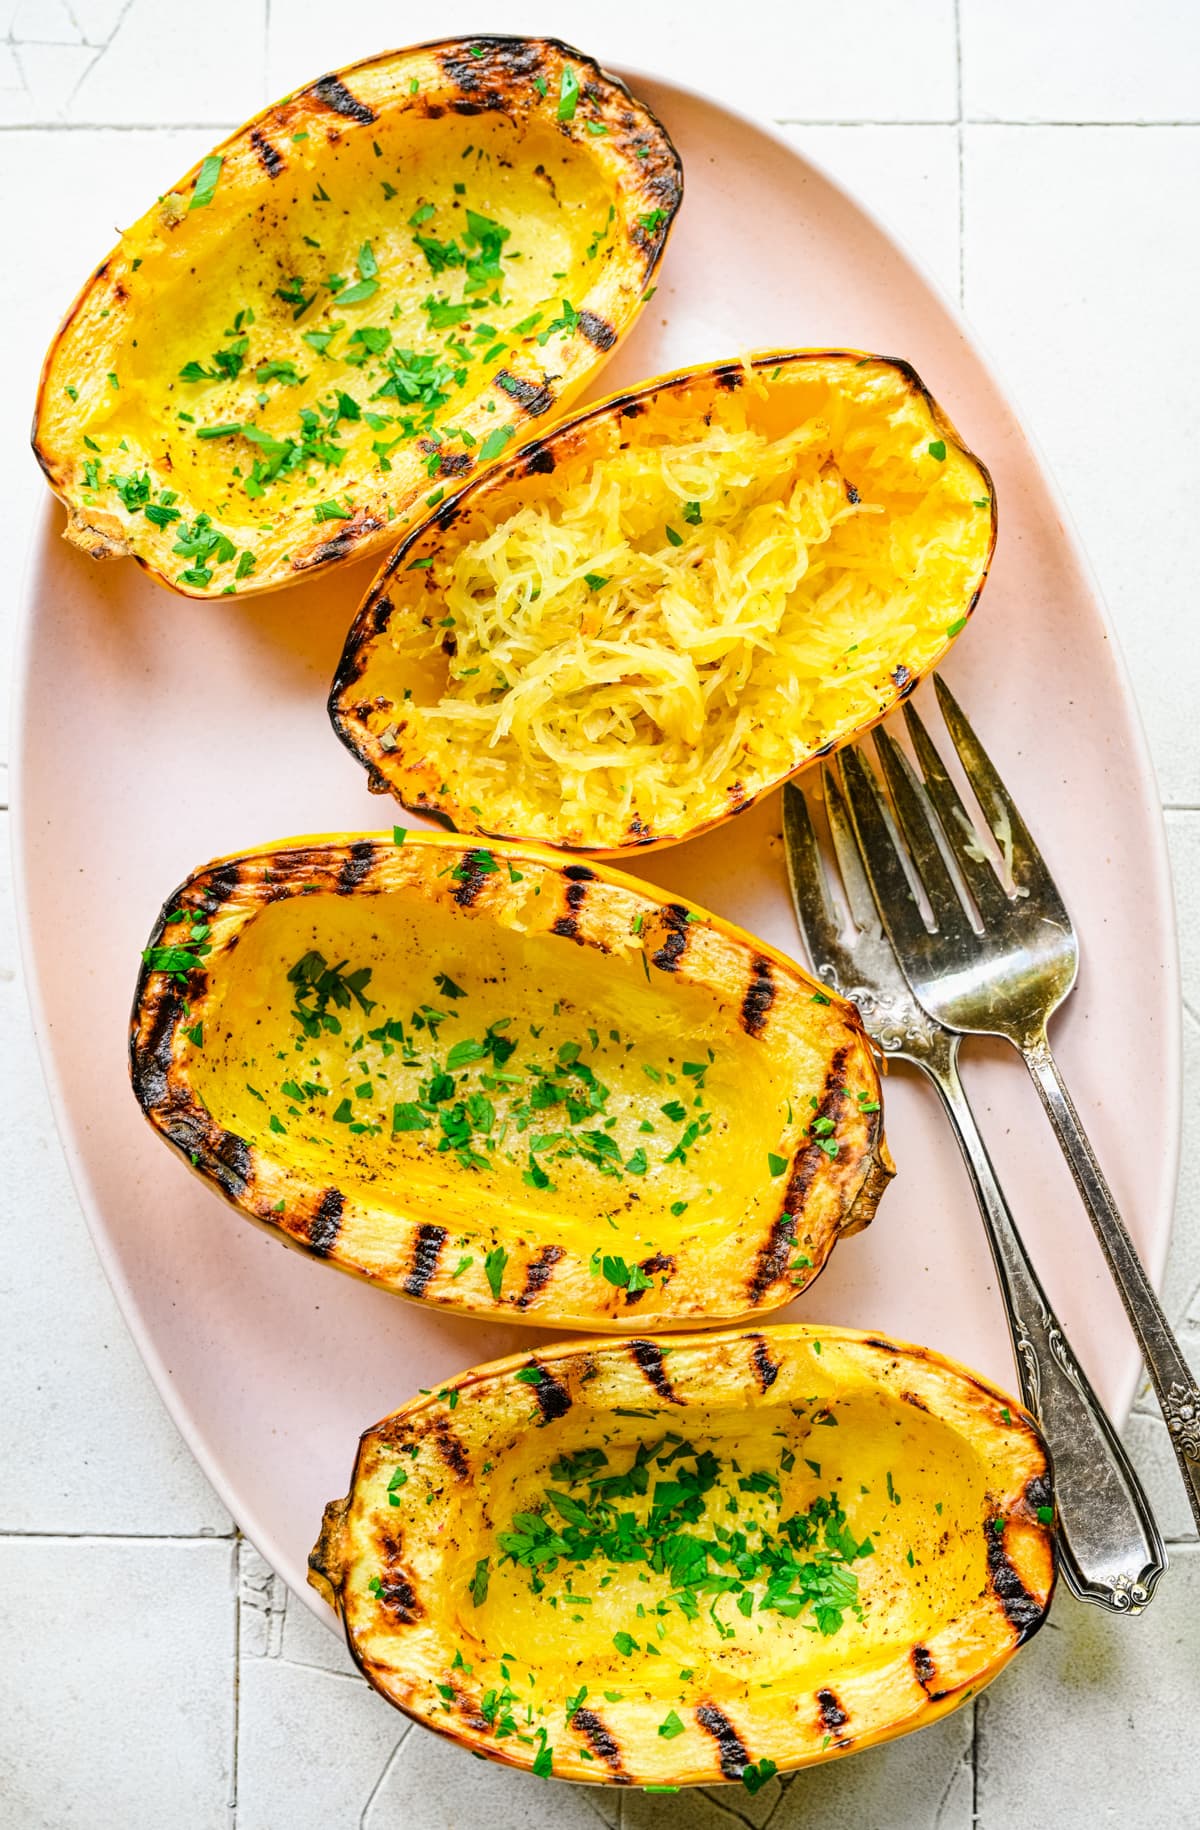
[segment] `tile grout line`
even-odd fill
[[[233,1541],[232,1566],[232,1584],[234,1617],[233,1634],[232,1685],[232,1709],[231,1714],[232,1744],[231,1749],[229,1815],[230,1830],[236,1830],[238,1811],[240,1732],[241,1600],[241,1545],[243,1541],[239,1530]]]

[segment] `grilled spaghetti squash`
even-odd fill
[[[468,1372],[382,1421],[362,1437],[349,1496],[330,1505],[310,1565],[312,1583],[340,1612],[355,1660],[388,1701],[474,1752],[546,1777],[663,1787],[737,1780],[756,1791],[772,1774],[833,1758],[932,1722],[978,1691],[1042,1623],[1053,1585],[1053,1504],[1044,1442],[1020,1404],[936,1353],[837,1328],[780,1326],[758,1332],[569,1342]]]
[[[874,1058],[853,1007],[819,986],[789,960],[718,919],[626,878],[534,848],[472,848],[454,838],[411,835],[401,846],[380,835],[304,840],[220,861],[193,875],[167,903],[144,955],[130,1030],[134,1090],[152,1126],[210,1185],[289,1244],[409,1297],[488,1316],[623,1331],[755,1315],[787,1301],[816,1276],[840,1234],[866,1225],[890,1172]]]
[[[590,59],[554,40],[481,37],[386,54],[323,77],[251,120],[155,202],[90,278],[58,333],[43,367],[33,445],[50,484],[68,508],[67,537],[97,558],[131,555],[160,581],[191,597],[269,590],[393,542],[405,524],[519,440],[527,426],[556,415],[604,361],[635,317],[682,195],[679,159],[654,117]]]
[[[990,561],[996,522],[991,483],[907,365],[854,352],[776,354],[665,378],[588,410],[473,483],[404,539],[372,588],[352,629],[329,701],[334,727],[372,776],[410,808],[447,817],[457,829],[604,853],[679,840],[705,829],[875,722],[940,659],[974,607]]]

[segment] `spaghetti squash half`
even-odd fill
[[[329,1504],[310,1564],[312,1585],[339,1611],[355,1661],[388,1702],[477,1754],[548,1778],[662,1788],[736,1781],[755,1792],[776,1772],[814,1765],[934,1722],[980,1690],[1043,1623],[1054,1582],[1054,1501],[1045,1442],[1020,1403],[936,1352],[841,1328],[780,1326],[755,1331],[560,1343],[469,1371],[385,1418],[362,1436],[348,1497]]]
[[[334,727],[372,776],[409,808],[446,817],[460,830],[604,853],[682,839],[709,827],[877,721],[939,661],[976,604],[994,546],[995,513],[991,483],[907,364],[857,352],[773,354],[664,378],[583,413],[465,489],[405,539],[377,579],[352,628],[330,698]]]
[[[190,597],[270,590],[394,542],[406,524],[518,441],[528,423],[561,412],[607,358],[636,317],[683,192],[679,160],[660,124],[616,79],[558,40],[481,36],[388,53],[320,77],[250,120],[155,201],[90,278],[56,335],[43,369],[32,438],[47,480],[70,512],[65,536],[97,559],[131,555],[161,582]]]

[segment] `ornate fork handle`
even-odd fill
[[[1164,1544],[1139,1482],[1120,1441],[1081,1368],[1075,1362],[1057,1318],[1028,1257],[1002,1191],[958,1073],[956,1037],[944,1061],[923,1063],[943,1099],[975,1188],[1002,1290],[1024,1403],[1042,1423],[1053,1454],[1054,1479],[1061,1526],[1061,1563],[1067,1584],[1078,1597],[1121,1613],[1138,1613],[1147,1605],[1167,1564]]]
[[[1198,1528],[1200,1524],[1200,1391],[1145,1271],[1056,1064],[1044,1028],[1019,1044],[1086,1208],[1139,1343],[1157,1396]]]

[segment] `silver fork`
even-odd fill
[[[893,822],[871,765],[859,749],[842,753],[843,780],[857,841],[880,915],[914,994],[927,1012],[955,1032],[1001,1036],[1021,1051],[1083,1199],[1149,1370],[1198,1527],[1200,1523],[1200,1392],[1143,1267],[1054,1059],[1047,1036],[1047,1021],[1076,983],[1079,949],[1069,914],[1025,823],[957,703],[940,678],[935,683],[945,723],[992,837],[998,841],[1014,888],[1006,888],[920,717],[908,703],[903,709],[921,777],[892,737],[880,729],[874,737],[894,816]],[[908,877],[910,870],[924,890],[935,927],[928,926]],[[951,874],[942,845],[962,878],[966,900]]]
[[[794,903],[807,950],[818,975],[857,1005],[869,1034],[889,1057],[912,1062],[934,1082],[956,1135],[976,1194],[1000,1284],[1024,1403],[1041,1421],[1052,1450],[1064,1577],[1077,1597],[1125,1614],[1144,1609],[1166,1565],[1165,1549],[1147,1499],[1120,1442],[1071,1350],[1022,1243],[958,1074],[959,1038],[919,1006],[880,925],[858,854],[847,809],[831,770],[823,771],[826,813],[853,931],[845,933],[834,912],[820,852],[804,796],[793,783],[784,788],[785,847]]]

